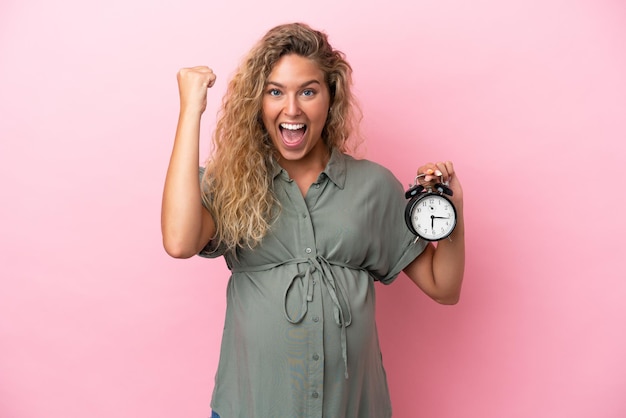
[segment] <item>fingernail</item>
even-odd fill
[[[432,180],[433,178],[434,177],[430,175],[426,175],[424,178],[424,181],[428,182]]]
[[[433,170],[432,169],[428,169],[426,172],[426,174],[433,174]]]
[[[442,176],[442,172],[440,170],[436,170],[435,173],[436,176]]]

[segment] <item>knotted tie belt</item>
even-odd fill
[[[348,379],[347,348],[347,337],[346,328],[352,323],[352,316],[349,302],[345,295],[345,291],[334,278],[330,266],[337,266],[356,270],[364,270],[344,263],[325,260],[327,259],[319,255],[314,258],[296,258],[277,263],[256,266],[234,267],[230,270],[234,273],[241,272],[256,272],[268,270],[285,265],[298,264],[309,264],[305,270],[296,274],[290,279],[285,291],[283,306],[285,318],[292,324],[301,323],[308,311],[308,304],[313,301],[314,280],[312,275],[317,271],[325,284],[333,304],[333,314],[335,323],[341,328],[341,340],[342,355],[345,367],[345,378]],[[299,315],[293,319],[287,311],[287,298],[294,287],[298,282],[300,278],[300,286],[303,296],[301,309]]]

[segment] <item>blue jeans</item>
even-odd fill
[[[213,411],[212,412],[211,418],[220,418],[218,414]]]

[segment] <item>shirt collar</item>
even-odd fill
[[[346,167],[347,163],[346,160],[347,156],[337,149],[333,147],[329,161],[325,169],[322,173],[326,175],[338,188],[343,189],[345,184],[346,172]]]
[[[326,175],[338,188],[343,189],[345,184],[346,170],[346,160],[347,156],[334,147],[331,152],[331,155],[326,167],[319,176]],[[279,164],[273,157],[272,162],[272,167],[273,179],[282,174],[285,180],[289,179],[287,172]]]

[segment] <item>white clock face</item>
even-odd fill
[[[452,231],[456,224],[456,213],[450,201],[439,195],[429,195],[419,201],[412,207],[411,220],[414,229],[422,238],[433,241],[442,239],[448,236]]]

